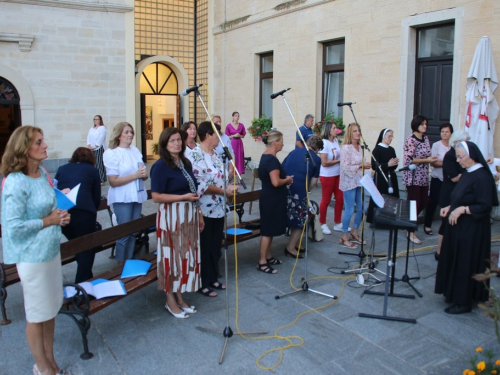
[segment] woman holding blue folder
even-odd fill
[[[3,254],[5,264],[15,264],[22,284],[27,325],[26,334],[29,347],[36,362],[33,368],[33,374],[64,374],[55,361],[53,349],[55,318],[63,302],[63,286],[60,250],[61,228],[70,222],[70,214],[66,211],[57,208],[57,200],[48,175],[41,165],[42,161],[47,158],[47,145],[44,140],[42,129],[31,126],[22,126],[15,130],[8,141],[1,165],[0,172],[5,177],[2,185],[1,214]]]
[[[151,194],[154,202],[159,203],[157,218],[157,233],[158,255],[157,259],[158,289],[166,291],[166,303],[165,308],[175,317],[181,319],[188,318],[190,314],[196,312],[195,306],[189,305],[182,297],[182,292],[196,292],[200,286],[200,232],[204,227],[203,217],[196,204],[200,198],[197,192],[197,181],[193,173],[191,163],[184,155],[186,147],[180,130],[176,128],[167,128],[161,134],[159,140],[159,149],[160,159],[151,167]]]

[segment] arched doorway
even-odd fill
[[[0,158],[3,154],[7,143],[12,133],[17,127],[21,126],[21,119],[20,100],[19,93],[11,82],[0,76]]]
[[[153,145],[158,143],[159,136],[164,128],[169,127],[179,127],[180,118],[179,109],[178,83],[176,75],[172,69],[166,64],[162,62],[154,62],[145,67],[141,74],[140,85],[141,120],[142,150],[144,159],[150,158],[154,158],[153,151]]]

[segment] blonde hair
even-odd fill
[[[118,147],[120,142],[119,139],[125,127],[128,126],[132,129],[133,134],[135,135],[135,132],[131,124],[127,122],[120,122],[115,125],[115,126],[112,131],[112,132],[109,143],[109,148],[112,149]]]
[[[353,135],[354,127],[357,127],[359,131],[360,130],[360,126],[358,124],[354,123],[350,123],[347,128],[344,138],[344,144],[353,144],[352,133]],[[358,140],[357,143],[360,144],[360,140]]]
[[[262,140],[266,147],[270,147],[271,146],[273,142],[277,141],[282,138],[283,138],[283,134],[280,131],[276,130],[272,130],[268,132],[268,134],[262,137]]]
[[[1,161],[0,172],[6,178],[10,173],[21,172],[26,173],[28,158],[27,152],[34,142],[36,134],[39,133],[43,136],[43,132],[41,128],[30,126],[20,126],[13,132],[8,141]]]

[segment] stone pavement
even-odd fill
[[[416,324],[358,317],[358,313],[382,314],[384,297],[364,294],[366,287],[358,284],[353,276],[340,275],[341,270],[351,268],[357,264],[358,257],[338,254],[340,233],[334,232],[321,242],[308,242],[307,277],[309,288],[340,297],[335,300],[310,292],[301,292],[279,299],[274,296],[292,291],[290,275],[294,268],[295,259],[284,257],[283,251],[288,237],[275,238],[273,245],[273,255],[283,260],[275,276],[256,271],[259,241],[255,239],[239,244],[236,251],[231,245],[228,252],[229,325],[234,332],[268,330],[269,334],[257,340],[255,334],[244,338],[237,335],[229,338],[223,363],[218,363],[224,341],[222,330],[227,326],[225,292],[215,298],[208,298],[196,293],[189,293],[184,296],[199,311],[183,321],[174,318],[164,309],[165,297],[153,284],[92,316],[89,334],[89,346],[94,358],[85,361],[78,358],[82,351],[80,334],[74,323],[64,315],[56,317],[55,354],[58,361],[70,374],[255,374],[264,372],[258,366],[275,368],[269,371],[278,374],[427,374],[460,374],[467,366],[465,360],[472,356],[476,347],[492,348],[500,353],[494,332],[493,321],[483,316],[477,307],[469,314],[453,316],[444,313],[445,304],[442,296],[433,293],[436,264],[434,254],[437,235],[425,236],[420,225],[419,237],[424,241],[422,245],[416,245],[410,257],[408,275],[421,278],[411,282],[424,296],[413,299],[389,298],[388,315],[416,319]],[[0,373],[4,375],[30,374],[33,363],[26,341],[22,294],[20,284],[8,287],[7,309],[12,324],[0,327]],[[387,254],[388,231],[378,230],[372,239],[372,229],[365,229],[366,253],[373,243],[375,253]],[[97,254],[94,270],[96,275],[115,265],[108,257],[109,252]],[[291,279],[295,287],[299,286],[306,269],[306,260],[299,260]],[[394,293],[416,295],[407,284],[396,281]],[[76,268],[74,264],[63,266],[65,281],[72,282]],[[404,274],[404,258],[397,258],[396,277]],[[492,226],[494,239],[500,237],[500,223],[495,221]],[[310,197],[319,203],[321,194],[320,187],[315,187]],[[155,203],[148,202],[144,207],[144,213],[155,212]],[[398,247],[402,252],[406,249],[406,243],[400,231]],[[291,344],[301,345],[284,350],[280,364],[280,352],[275,349]],[[100,213],[99,219],[105,227],[110,224],[105,215]],[[253,204],[252,214],[245,217],[258,217],[258,205]],[[386,261],[380,259],[377,268],[385,272]],[[330,207],[327,224],[332,225],[333,211]],[[199,328],[217,329],[217,333],[201,332]],[[244,179],[250,187],[251,176],[248,170]],[[500,244],[496,240],[491,247],[497,251]],[[256,362],[270,349],[275,351]],[[496,277],[492,284],[498,287],[500,280]],[[373,289],[383,291],[383,284]],[[366,285],[375,279],[368,276]],[[381,273],[375,272],[376,277],[383,278]],[[438,221],[433,228],[437,234]]]

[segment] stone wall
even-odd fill
[[[134,80],[133,61],[133,45],[127,48],[127,17],[133,16],[133,6],[128,5],[129,0],[116,0],[112,3],[103,3],[82,0],[74,2],[74,7],[67,8],[61,7],[55,2],[50,6],[0,2],[0,32],[9,33],[29,34],[35,36],[30,51],[21,51],[18,43],[0,42],[0,75],[10,80],[13,74],[24,80],[31,91],[34,103],[34,125],[43,128],[49,149],[49,158],[65,158],[70,157],[75,148],[86,145],[86,139],[89,128],[93,125],[93,117],[97,114],[102,115],[109,134],[116,123],[131,118],[129,108],[127,117],[127,95],[133,96],[133,92],[127,94],[127,80]],[[133,17],[130,29],[133,44]],[[126,69],[128,57],[131,61],[130,70]],[[29,123],[23,117],[23,125],[33,125]],[[23,107],[23,96],[21,92],[21,107]]]
[[[315,113],[317,120],[321,115],[322,81],[322,42],[345,38],[345,69],[344,100],[358,102],[354,107],[366,140],[372,147],[381,128],[390,127],[396,130],[394,145],[398,154],[402,155],[402,141],[410,132],[409,121],[413,106],[414,72],[404,64],[414,56],[415,35],[411,33],[418,26],[455,19],[454,75],[451,118],[454,127],[463,128],[465,109],[465,82],[476,46],[483,34],[490,37],[493,47],[497,70],[500,75],[500,25],[494,16],[500,13],[500,1],[440,0],[405,1],[399,0],[377,1],[367,0],[347,1],[343,0],[329,1],[312,0],[304,1],[239,1],[217,0],[214,6],[214,26],[212,30],[214,43],[213,99],[215,112],[223,114],[227,123],[233,110],[239,111],[243,123],[249,127],[251,119],[258,116],[258,54],[274,51],[274,92],[291,86],[294,90],[285,95],[300,126],[306,113]],[[285,134],[285,149],[279,154],[283,158],[294,146],[295,128],[282,99],[278,97],[273,104],[273,124]],[[244,141],[246,154],[254,160],[259,159],[264,147],[247,136]],[[344,123],[354,120],[346,108],[344,114]],[[500,136],[497,130],[495,141],[500,144]],[[496,90],[496,99],[500,102],[500,90]],[[280,11],[274,8],[281,4]],[[500,153],[500,145],[495,152]]]

